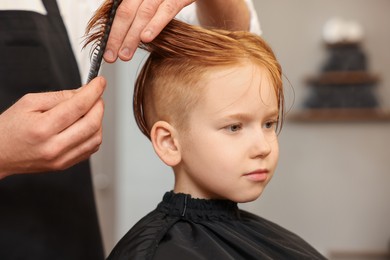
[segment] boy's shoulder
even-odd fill
[[[154,250],[158,245],[158,243],[161,238],[166,232],[167,227],[171,225],[172,220],[163,213],[154,210],[148,214],[135,224],[120,240],[115,246],[110,254],[107,259],[140,259],[144,260],[153,258]]]
[[[248,212],[239,210],[239,217],[235,219],[204,219],[195,217],[177,216],[172,217],[169,213],[154,210],[138,222],[120,241],[115,247],[108,259],[207,259],[257,259],[261,258],[284,259],[325,259],[312,247],[298,236],[284,228],[268,220]]]

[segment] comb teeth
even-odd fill
[[[116,13],[116,11],[119,5],[122,0],[114,0],[110,11],[108,17],[107,21],[104,25],[104,32],[100,39],[98,39],[94,47],[92,55],[91,67],[90,68],[87,80],[87,84],[88,83],[98,75],[103,58],[109,36],[114,18]]]

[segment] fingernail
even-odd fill
[[[106,50],[104,56],[105,58],[109,60],[113,60],[114,59],[114,55],[112,51],[110,50]]]
[[[121,50],[121,55],[127,58],[130,57],[130,49],[126,47]]]

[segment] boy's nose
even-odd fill
[[[256,131],[252,140],[251,149],[251,157],[254,158],[263,158],[269,155],[272,149],[271,150],[270,139],[269,141],[263,131]]]

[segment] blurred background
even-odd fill
[[[282,0],[254,0],[264,37],[272,46],[284,72],[288,115],[280,137],[281,154],[278,168],[273,179],[263,194],[257,201],[239,206],[269,219],[300,235],[322,253],[331,259],[388,259],[390,240],[390,120],[386,113],[350,119],[348,113],[338,120],[333,120],[329,117],[321,118],[294,120],[295,116],[308,109],[304,105],[308,95],[307,77],[320,74],[329,55],[329,50],[323,39],[324,24],[335,17],[357,22],[364,32],[359,45],[367,59],[367,72],[378,76],[374,90],[378,103],[375,110],[390,111],[390,14],[390,0],[384,0],[327,0],[300,0],[296,1]],[[100,151],[92,157],[96,196],[106,251],[110,252],[115,243],[142,217],[156,206],[165,192],[173,188],[173,174],[170,169],[161,163],[155,154],[150,143],[140,132],[136,126],[131,108],[133,83],[145,54],[139,51],[131,63],[104,64],[103,73],[107,78],[109,86],[105,95],[106,108],[104,134],[104,141]]]

